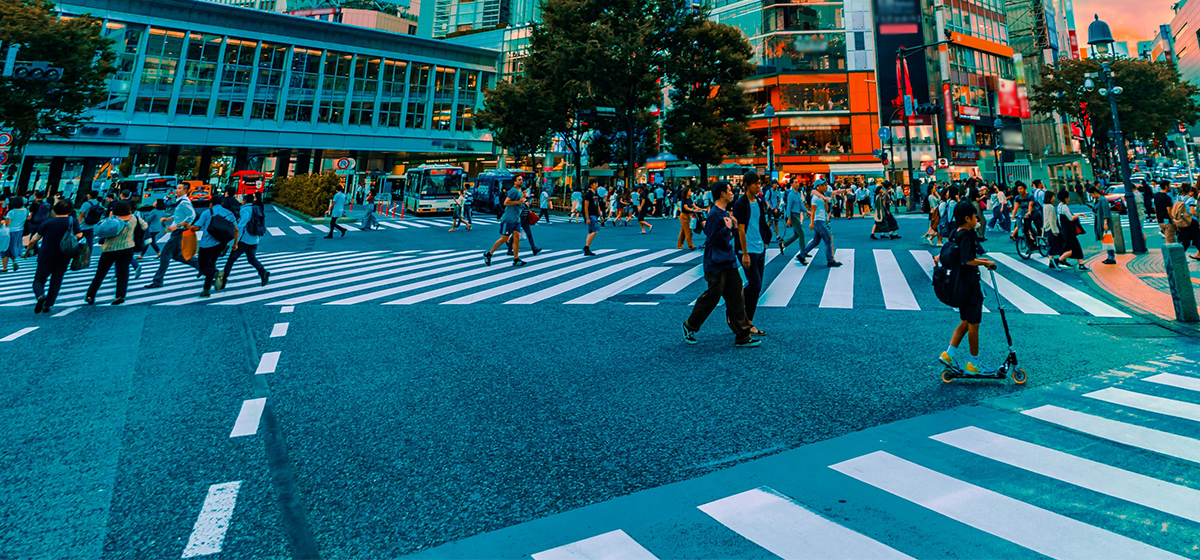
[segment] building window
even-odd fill
[[[190,33],[184,66],[183,80],[175,114],[206,116],[216,75],[221,46],[223,40],[221,36]]]
[[[136,65],[138,45],[145,30],[144,27],[109,21],[105,25],[104,36],[115,41],[114,49],[117,53],[114,63],[116,71],[109,80],[108,87],[109,93],[107,101],[95,108],[97,110],[125,111],[128,102],[130,89],[134,79],[134,72]]]
[[[784,84],[780,86],[780,99],[782,108],[778,110],[790,111],[819,111],[846,110],[848,106],[848,86],[844,83],[825,83],[821,84]]]
[[[318,50],[295,47],[291,67],[291,73],[284,119],[289,121],[304,122],[310,121],[312,117],[313,106],[321,69],[321,59],[322,51]]]
[[[452,123],[454,92],[456,77],[456,68],[437,67],[435,71],[434,94],[434,99],[432,119],[432,126],[434,130],[449,130]]]
[[[227,41],[215,114],[218,117],[241,118],[245,115],[249,86],[254,70],[254,58],[257,42],[241,40],[231,38]]]
[[[378,84],[381,59],[376,57],[369,57],[361,54],[356,60],[354,74],[354,88],[351,100],[349,125],[371,126],[375,108],[375,101]]]
[[[425,109],[429,99],[429,90],[428,83],[432,67],[427,64],[414,64],[410,72],[407,112],[405,128],[426,129],[425,114]]]
[[[820,4],[786,5],[763,8],[763,33],[769,33],[781,31],[809,31],[845,29],[843,18],[843,7],[840,3]]]
[[[477,101],[476,89],[478,85],[479,72],[466,70],[461,70],[458,74],[458,91],[455,130],[467,132],[474,130],[474,112]]]
[[[146,51],[135,110],[139,112],[167,113],[174,85],[177,67],[181,58],[185,32],[154,28],[150,28]]]
[[[826,154],[847,153],[851,151],[851,130],[849,125],[825,125],[795,126],[782,129],[781,153],[792,154]]]
[[[326,54],[322,85],[322,91],[318,118],[318,122],[341,124],[343,120],[343,112],[349,87],[353,59],[354,55],[330,51]]]
[[[251,114],[251,118],[269,120],[276,120],[279,99],[283,84],[288,47],[267,43],[262,43],[257,64],[258,75],[255,88]]]
[[[401,127],[404,105],[405,80],[409,62],[403,61],[386,60],[383,65],[382,86],[382,100],[380,110],[379,125],[383,127]]]
[[[804,34],[779,34],[768,37],[763,43],[764,53],[763,58],[765,66],[773,67],[776,72],[796,71],[844,71],[846,67],[845,57],[846,49],[844,33],[806,33]]]

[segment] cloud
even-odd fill
[[[1157,32],[1159,25],[1169,23],[1174,15],[1171,1],[1153,0],[1149,2],[1122,0],[1074,0],[1074,10],[1080,43],[1087,44],[1087,28],[1094,18],[1094,14],[1099,14],[1100,18],[1109,24],[1116,41],[1130,41],[1130,51],[1136,50],[1136,42],[1152,39]]]

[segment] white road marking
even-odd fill
[[[314,258],[291,263],[282,268],[276,268],[272,274],[272,283],[265,290],[269,292],[282,287],[302,284],[313,279],[313,274],[322,274],[321,278],[351,274],[369,262],[380,263],[386,251],[376,251],[369,253],[358,253],[349,257],[342,255],[319,255]],[[154,295],[138,298],[134,303],[165,300],[157,305],[176,306],[199,304],[227,305],[230,298],[250,293],[261,294],[265,291],[259,278],[245,277],[227,285],[223,291],[215,293],[210,300],[187,297],[179,297],[194,294],[194,286],[176,286],[167,290],[157,290]]]
[[[244,401],[234,426],[230,434],[230,438],[253,435],[256,433],[265,404],[267,398],[257,398]]]
[[[761,547],[786,560],[885,559],[889,558],[902,559],[911,557],[827,519],[803,507],[790,499],[766,487],[748,491],[697,507],[725,526]]]
[[[692,251],[687,254],[674,258],[665,262],[664,264],[685,264],[703,257],[703,251]]]
[[[504,302],[506,304],[533,304],[583,286],[605,277],[650,261],[669,255],[677,251],[672,249],[645,255],[623,262],[617,263],[561,283],[515,299]]]
[[[997,290],[999,294],[1014,305],[1024,313],[1031,314],[1058,315],[1056,311],[1027,292],[1000,274],[995,274],[997,287],[991,282],[991,273],[981,270],[981,277],[984,283]]]
[[[485,273],[479,267],[473,252],[464,254],[452,255],[437,255],[441,260],[417,266],[407,267],[397,270],[390,270],[358,276],[350,279],[352,285],[272,302],[272,304],[298,304],[371,289],[416,279],[434,276],[432,279],[402,286],[398,288],[373,292],[357,296],[364,299],[358,301],[381,298],[391,294],[454,280],[462,277]],[[305,291],[339,286],[347,282],[340,280],[307,287]],[[449,275],[444,274],[466,268],[473,268],[473,270]],[[384,279],[371,282],[363,283],[363,281],[381,277]],[[275,296],[288,295],[288,292],[281,292]],[[428,259],[417,259],[409,262],[413,263]],[[397,276],[396,273],[408,273]],[[335,301],[327,304],[339,304]]]
[[[408,221],[400,222],[407,226],[418,228],[427,228],[432,226],[424,224],[418,222],[414,220],[410,220]]]
[[[477,292],[448,301],[441,304],[470,304],[550,279],[554,278],[619,258],[645,251],[640,249],[625,252],[593,259],[578,254],[558,260],[533,266],[528,266],[490,275],[484,278],[474,280],[385,303],[389,305],[408,305],[454,293],[469,290],[476,287],[506,280],[519,276],[549,270],[551,271],[534,277],[506,283],[497,287]],[[561,264],[585,258],[584,262],[560,269]],[[609,250],[603,250],[596,253],[601,254]]]
[[[267,231],[273,236],[284,236],[285,234],[281,228],[275,227],[267,227]]]
[[[541,552],[532,555],[533,560],[658,560],[656,557],[621,530],[614,531]]]
[[[237,481],[210,486],[201,510],[182,556],[184,558],[213,554],[221,552],[222,543],[234,510],[241,481]]]
[[[25,335],[38,329],[39,327],[27,327],[22,329],[3,338],[0,338],[0,342],[8,342],[13,341]]]
[[[408,255],[391,258],[377,259],[367,262],[359,262],[352,265],[341,265],[328,267],[318,272],[313,276],[311,272],[304,276],[280,283],[274,283],[265,291],[257,287],[251,287],[228,293],[225,297],[243,296],[233,299],[223,299],[212,304],[215,305],[236,305],[277,298],[284,296],[352,282],[366,273],[374,271],[382,271],[375,274],[394,274],[400,265],[407,266],[440,258],[443,256],[429,256],[421,258],[412,258]]]
[[[70,307],[51,316],[54,317],[63,317],[70,314],[80,308],[78,307]]]
[[[835,260],[841,262],[843,266],[829,269],[829,273],[819,307],[824,308],[838,308],[849,309],[853,308],[854,282],[854,249],[835,249]]]
[[[801,264],[791,257],[760,298],[759,307],[786,307],[790,302],[803,279],[809,267]],[[821,249],[817,247],[812,256],[819,255]]]
[[[292,313],[294,310],[294,306],[290,305],[281,306],[280,313]]]
[[[1200,405],[1166,398],[1110,387],[1101,390],[1085,394],[1083,396],[1116,404],[1165,415],[1177,417],[1200,422]]]
[[[891,250],[881,249],[875,249],[873,252],[886,308],[890,310],[921,310],[912,291],[907,282],[896,258]]]
[[[640,271],[616,281],[609,285],[569,301],[564,304],[583,304],[588,305],[597,303],[605,300],[660,273],[671,270],[671,267],[651,267]]]
[[[1134,447],[1200,464],[1200,440],[1162,431],[1049,405],[1045,405],[1034,409],[1021,411],[1026,415],[1073,430]]]
[[[1200,378],[1167,373],[1163,373],[1142,379],[1144,381],[1166,385],[1193,391],[1200,391]]]
[[[270,336],[270,338],[282,337],[286,336],[288,331],[289,323],[283,322],[285,323],[274,323]]]
[[[942,474],[882,451],[878,451],[830,466],[830,468],[972,527],[1052,558],[1088,560],[1099,558],[1183,558],[1125,537]]]
[[[289,228],[299,234],[310,234],[313,233],[304,228],[300,226],[292,226]]]
[[[966,451],[1061,481],[1193,521],[1200,521],[1200,491],[1146,476],[1049,448],[983,430],[972,426],[933,436],[931,438]]]
[[[703,278],[703,265],[696,265],[696,266],[655,288],[647,292],[650,294],[676,294],[689,285],[702,278]]]
[[[329,233],[331,228],[327,225],[321,224],[310,224],[310,227],[324,233]]]
[[[1078,306],[1094,316],[1101,317],[1117,317],[1128,318],[1129,315],[1084,293],[1045,273],[1034,269],[1018,261],[1010,256],[1000,253],[989,253],[995,260],[1004,264],[1018,273],[1045,287],[1054,293]]]
[[[382,226],[387,227],[394,229],[407,229],[406,227],[398,224],[394,222],[386,221],[379,222]]]
[[[275,208],[275,211],[290,222],[292,223],[296,223],[298,222],[287,213],[283,211],[278,208]]]
[[[266,374],[275,373],[281,353],[280,350],[263,354],[256,370],[255,374]]]

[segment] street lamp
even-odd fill
[[[1125,195],[1133,252],[1137,254],[1147,253],[1141,220],[1137,216],[1138,204],[1134,195],[1134,189],[1131,181],[1127,149],[1120,127],[1116,100],[1116,96],[1122,92],[1122,88],[1114,86],[1110,60],[1102,63],[1102,73],[1106,86],[1100,90],[1101,95],[1106,95],[1109,101],[1113,119],[1113,136],[1118,153],[1122,180],[1125,187]],[[1098,54],[1105,55],[1110,51],[1110,45],[1114,42],[1109,25],[1100,20],[1097,14],[1088,29],[1089,39],[1088,44],[1095,47]],[[1089,75],[1084,87],[1090,91],[1095,86]]]
[[[764,116],[768,119],[767,160],[767,165],[768,185],[773,178],[773,130],[772,123],[775,116],[775,110],[772,104],[768,103],[764,110]]]
[[[1001,187],[1005,185],[1005,179],[1003,167],[1003,151],[1002,132],[1004,124],[1000,117],[993,120],[995,143],[996,165],[998,179],[998,183]]]

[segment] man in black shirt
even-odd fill
[[[1169,181],[1165,180],[1161,180],[1159,184],[1160,191],[1153,194],[1153,203],[1154,215],[1161,231],[1166,239],[1167,243],[1176,243],[1176,229],[1170,217],[1170,210],[1173,204],[1173,199],[1169,193],[1171,186]]]
[[[49,312],[56,299],[71,259],[60,251],[60,245],[64,235],[72,235],[81,238],[82,234],[78,221],[73,217],[74,207],[68,200],[60,199],[55,204],[53,209],[54,217],[41,224],[31,240],[31,244],[35,244],[39,241],[43,242],[37,257],[37,267],[32,286],[37,301],[34,313]],[[50,283],[49,292],[44,291],[47,279]]]
[[[590,246],[601,226],[600,224],[601,210],[599,204],[599,198],[596,192],[598,184],[594,179],[589,182],[588,188],[583,194],[582,202],[583,206],[583,215],[587,224],[588,232],[585,245],[583,249],[583,254],[587,256],[596,256],[591,250]]]
[[[705,222],[706,239],[703,258],[704,278],[708,285],[706,290],[697,300],[689,317],[682,325],[685,344],[697,344],[696,333],[721,300],[725,301],[727,323],[735,335],[735,346],[740,347],[757,347],[762,343],[751,336],[752,327],[746,314],[741,278],[738,272],[738,262],[734,248],[734,233],[738,228],[738,221],[727,212],[733,200],[732,187],[726,182],[716,182],[711,189],[714,203]]]

